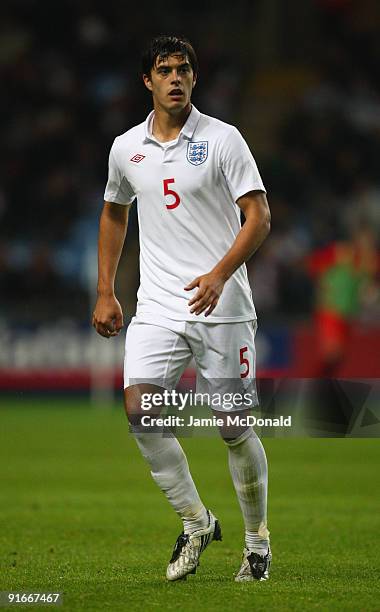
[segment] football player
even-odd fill
[[[196,572],[200,555],[213,540],[221,540],[220,523],[203,503],[192,478],[186,457],[176,437],[169,431],[158,432],[141,425],[141,394],[149,392],[155,394],[175,387],[189,361],[194,358],[197,369],[197,391],[220,392],[252,391],[252,406],[257,403],[254,384],[256,315],[245,264],[265,239],[270,229],[270,215],[265,189],[253,156],[237,128],[199,112],[190,100],[197,81],[198,63],[193,47],[187,40],[173,36],[161,36],[152,40],[143,57],[143,80],[152,97],[153,109],[145,121],[115,139],[109,157],[109,173],[100,223],[98,296],[92,322],[99,334],[107,338],[117,335],[123,326],[123,313],[114,291],[114,280],[126,233],[129,208],[138,201],[141,279],[136,313],[127,329],[124,370],[125,408],[138,446],[149,464],[153,478],[183,522],[183,531],[178,538],[167,568],[167,579],[173,581]],[[245,524],[245,540],[242,565],[235,578],[238,582],[268,579],[271,555],[267,522],[267,459],[262,443],[252,428],[221,426],[221,432],[228,449],[229,467]],[[240,401],[229,412],[246,414]],[[226,409],[222,402],[215,409],[219,415],[226,415]],[[241,210],[246,221],[241,225]]]

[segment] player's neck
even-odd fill
[[[177,113],[171,113],[159,106],[155,106],[152,129],[153,136],[160,142],[167,142],[176,139],[187,119],[191,111],[191,102],[186,107]]]

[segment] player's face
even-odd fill
[[[152,69],[150,77],[144,74],[144,83],[153,95],[154,107],[158,106],[167,111],[174,113],[179,112],[189,105],[192,91],[196,81],[196,77],[193,72],[192,68],[186,55],[171,55],[166,58],[157,58],[155,65]]]

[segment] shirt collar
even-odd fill
[[[192,105],[192,108],[188,117],[179,134],[179,138],[181,135],[191,141],[199,121],[201,113],[198,111],[194,105]],[[144,124],[145,138],[145,142],[150,141],[158,142],[155,138],[152,133],[152,127],[154,114],[154,110],[149,113],[146,119]]]

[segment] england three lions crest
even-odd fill
[[[199,165],[205,162],[208,156],[208,141],[202,141],[198,142],[189,142],[187,149],[187,159],[191,164],[195,165]]]

